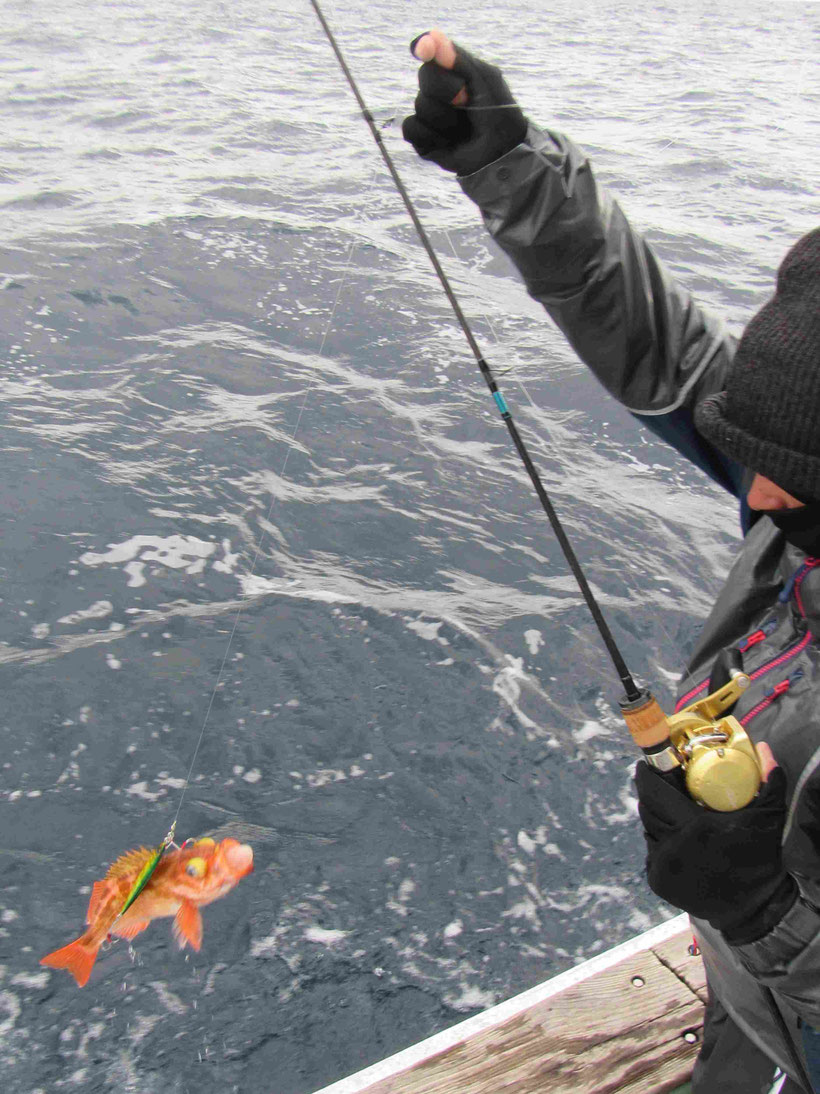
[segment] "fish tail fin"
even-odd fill
[[[85,986],[89,978],[99,949],[99,944],[84,942],[84,935],[65,946],[47,955],[41,959],[40,964],[46,966],[57,969],[67,969],[74,977],[79,987]]]

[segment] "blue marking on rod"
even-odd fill
[[[500,391],[496,391],[492,393],[496,403],[502,415],[509,413],[508,408]]]

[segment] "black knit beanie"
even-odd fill
[[[717,447],[752,471],[762,474],[787,492],[802,499],[820,499],[820,227],[801,238],[788,253],[779,268],[775,296],[752,318],[739,342],[726,382],[726,390],[702,400],[694,412],[698,430]]]

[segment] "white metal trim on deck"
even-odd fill
[[[533,1006],[609,968],[627,958],[661,943],[689,928],[689,916],[682,914],[513,997],[360,1071],[319,1090],[314,1094],[357,1094],[376,1082],[390,1078],[462,1042],[475,1035],[500,1024]]]

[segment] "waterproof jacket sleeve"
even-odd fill
[[[820,965],[820,912],[801,894],[791,909],[772,930],[760,940],[736,947],[736,952],[742,963],[760,983],[772,989],[788,1001],[798,1015],[814,1028],[820,1027],[820,1001],[818,997],[818,969]]]
[[[526,141],[480,171],[458,179],[464,191],[480,208],[486,227],[520,272],[529,294],[542,304],[578,354],[609,392],[639,419],[736,496],[743,493],[744,470],[698,435],[693,422],[693,407],[705,396],[721,390],[736,345],[722,323],[703,311],[665,269],[646,241],[631,226],[617,204],[598,185],[585,154],[564,136],[529,127]]]

